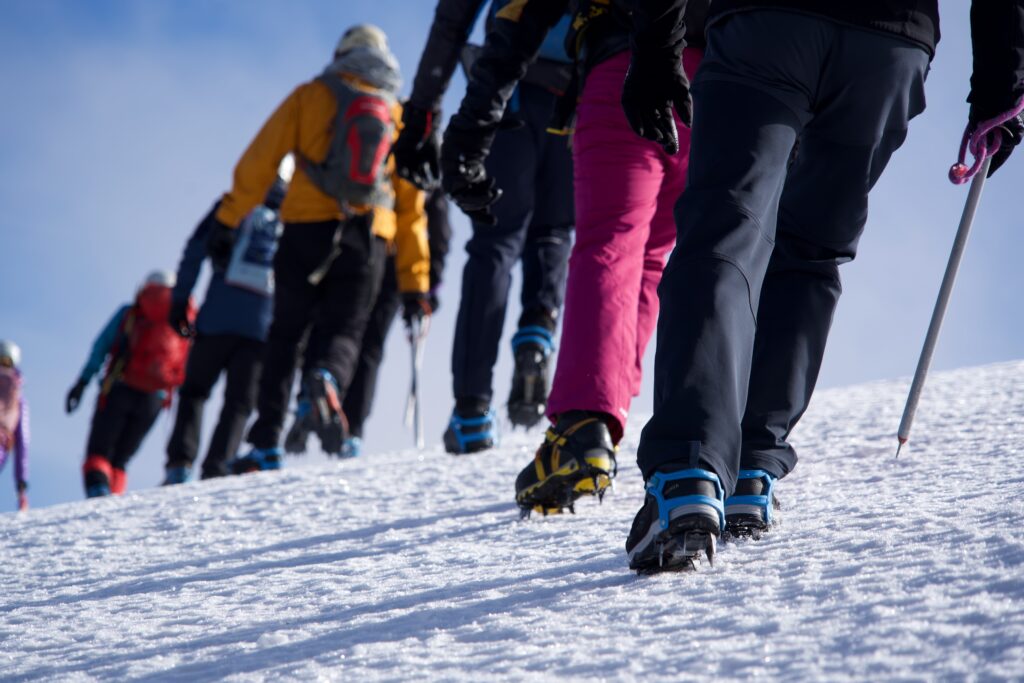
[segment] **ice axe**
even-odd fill
[[[419,381],[421,372],[425,339],[429,328],[430,316],[419,318],[414,316],[407,321],[406,330],[407,338],[410,343],[412,366],[410,391],[407,399],[404,420],[406,428],[413,428],[416,448],[422,450],[425,445],[422,415],[419,392]]]
[[[969,125],[962,139],[957,163],[952,166],[949,172],[950,181],[958,185],[971,181],[971,185],[937,298],[898,431],[897,458],[903,446],[908,442],[914,417],[961,261],[993,156],[999,149],[1002,143],[1003,133],[1000,126],[1024,111],[1024,98],[1014,109],[974,127]],[[975,158],[973,164],[968,168],[966,161],[968,150]]]

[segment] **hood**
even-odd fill
[[[371,47],[358,47],[350,50],[341,55],[326,68],[325,72],[343,73],[354,76],[374,87],[396,95],[402,84],[398,62],[395,56],[390,52]]]

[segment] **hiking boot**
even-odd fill
[[[282,465],[282,453],[280,448],[276,447],[263,449],[255,448],[245,456],[237,458],[231,463],[231,470],[233,474],[241,474],[261,471],[276,470],[280,469]]]
[[[300,398],[296,404],[295,417],[290,428],[285,437],[284,444],[284,452],[291,454],[302,454],[306,452],[309,435],[313,429],[312,416],[312,405],[308,399]]]
[[[493,447],[495,443],[494,424],[495,416],[493,411],[488,408],[478,411],[464,412],[457,406],[451,417],[448,427],[443,436],[444,447],[447,452],[453,454],[469,454],[489,449]]]
[[[511,341],[515,362],[511,390],[508,401],[508,415],[513,426],[532,427],[544,417],[549,390],[549,377],[548,360],[554,348],[552,334],[546,327],[533,325],[522,327],[516,332]]]
[[[630,568],[640,573],[652,573],[669,570],[694,569],[696,560],[704,553],[712,564],[717,540],[725,526],[723,496],[723,490],[717,475],[704,469],[683,469],[669,472],[658,470],[647,483],[644,505],[636,515],[626,542],[626,548]]]
[[[339,457],[345,459],[355,458],[360,456],[362,451],[362,441],[360,437],[356,436],[350,436],[344,443]]]
[[[533,462],[520,472],[516,481],[516,501],[523,517],[528,517],[533,510],[547,515],[567,509],[574,513],[574,502],[583,495],[596,495],[601,500],[616,473],[615,449],[607,426],[602,418],[580,411],[572,411],[562,415],[555,426],[547,430],[544,442],[536,452]]]
[[[165,468],[165,478],[161,486],[177,485],[185,483],[189,480],[191,473],[191,467],[187,465],[174,465]]]
[[[111,495],[111,480],[113,476],[113,469],[108,459],[98,455],[90,455],[86,459],[82,469],[85,494],[87,498],[103,497]]]
[[[778,509],[778,503],[773,492],[776,479],[773,475],[763,470],[740,470],[734,494],[725,500],[725,514],[726,532],[731,536],[744,536],[758,538],[775,523],[773,509]]]
[[[310,416],[312,429],[318,436],[323,450],[330,455],[340,455],[345,441],[348,435],[348,423],[343,411],[340,394],[336,381],[329,371],[322,369],[311,371],[304,384],[305,392],[311,406]]]

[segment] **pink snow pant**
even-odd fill
[[[589,73],[579,102],[573,149],[576,222],[576,239],[569,263],[561,341],[547,412],[552,421],[561,413],[572,410],[598,411],[610,415],[609,428],[616,443],[621,439],[632,398],[640,392],[643,354],[656,326],[659,304],[657,290],[668,253],[675,242],[676,230],[673,209],[684,188],[688,166],[689,132],[676,117],[680,140],[680,153],[669,156],[658,145],[639,137],[630,129],[619,100],[630,54],[624,51],[599,64]],[[684,68],[691,79],[703,54],[697,49],[687,48],[684,53]]]

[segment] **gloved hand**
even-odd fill
[[[414,319],[421,322],[432,314],[434,309],[431,307],[430,296],[430,292],[406,292],[401,294],[403,307],[402,316],[403,320],[407,325],[411,324]]]
[[[18,511],[23,511],[28,510],[29,504],[27,494],[27,482],[18,481],[17,484],[18,506]]]
[[[175,332],[180,336],[184,338],[189,338],[195,335],[195,331],[194,326],[189,319],[188,312],[188,300],[183,301],[172,301],[168,317],[168,323]]]
[[[1000,125],[1003,134],[1000,149],[993,155],[987,177],[991,177],[1006,161],[1015,148],[1024,139],[1024,120],[1018,114]],[[993,118],[999,117],[1002,112],[991,109],[976,104],[971,107],[969,118],[969,129],[976,129],[978,125]],[[1003,111],[1013,110],[1011,108]]]
[[[489,208],[501,197],[502,191],[497,188],[493,179],[488,177],[483,163],[487,156],[489,149],[488,139],[489,135],[486,131],[469,131],[459,130],[450,125],[445,134],[441,155],[442,188],[472,221],[491,226],[497,223]]]
[[[640,136],[660,144],[667,154],[676,154],[679,149],[678,133],[673,115],[673,107],[687,128],[692,124],[692,103],[689,90],[689,82],[684,72],[681,57],[674,48],[647,54],[634,51],[623,87],[621,103],[630,127]]]
[[[229,227],[221,222],[211,215],[209,219],[211,223],[206,244],[208,256],[214,269],[222,271],[226,269],[230,261],[235,242],[237,238],[237,230]]]
[[[403,110],[403,128],[393,148],[397,174],[426,192],[432,191],[440,186],[440,142],[436,131],[441,117],[440,111],[428,111],[407,103]]]
[[[70,414],[76,410],[87,386],[87,382],[81,379],[79,379],[68,392],[66,399],[66,413]]]

